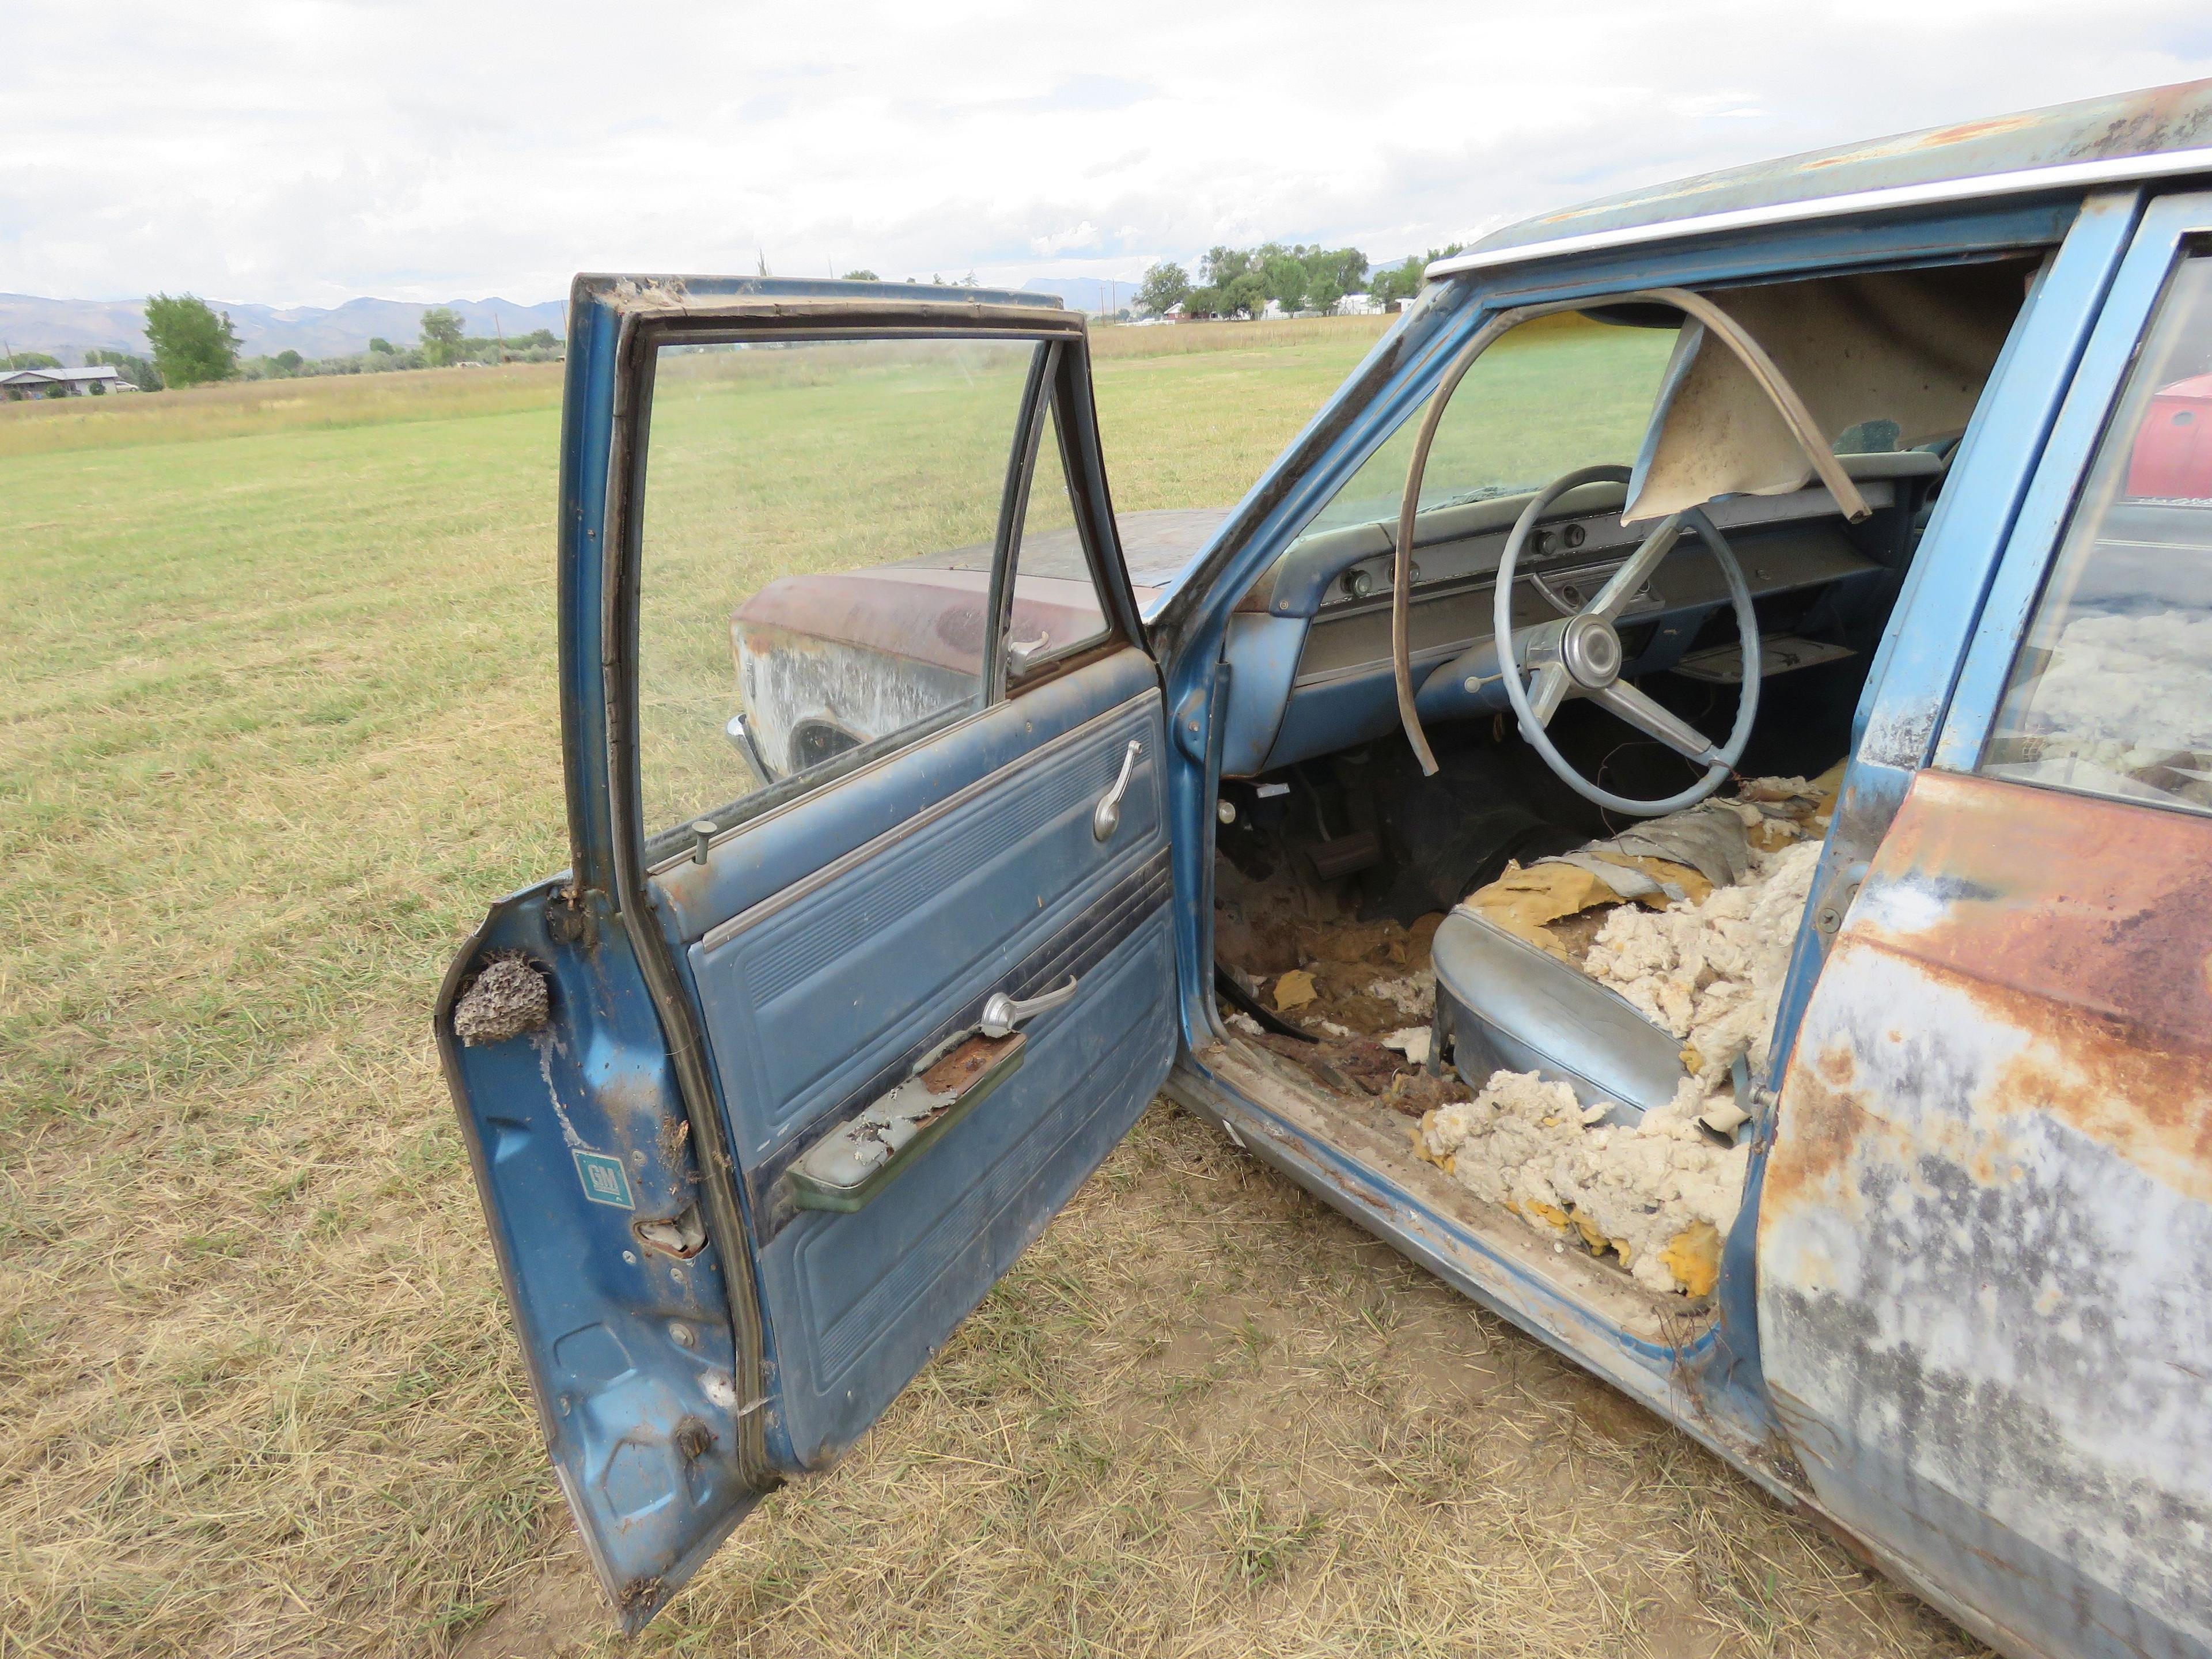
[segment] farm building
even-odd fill
[[[0,371],[0,393],[10,400],[137,391],[113,366],[103,365],[95,367],[29,368]]]

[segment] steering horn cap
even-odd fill
[[[1618,634],[1608,621],[1585,612],[1569,620],[1559,642],[1560,659],[1575,683],[1587,690],[1598,690],[1614,684],[1623,665],[1623,651]]]

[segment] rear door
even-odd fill
[[[1926,1590],[2013,1653],[2181,1655],[2212,1650],[2212,1419],[2203,1408],[2212,1370],[2212,470],[2188,465],[2189,386],[2212,370],[2212,198],[2190,194],[2151,203],[2116,277],[2005,549],[1934,750],[1875,854],[1807,1007],[1785,1080],[1759,1218],[1759,1320],[1766,1380],[1822,1504]]]
[[[1161,694],[1121,566],[1097,441],[1082,318],[1031,296],[848,283],[580,277],[572,298],[560,530],[561,684],[573,870],[500,902],[448,973],[436,1026],[557,1476],[624,1625],[641,1626],[778,1478],[829,1463],[866,1428],[1127,1130],[1164,1079],[1176,1048]]]

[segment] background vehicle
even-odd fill
[[[561,619],[573,869],[499,903],[448,975],[437,1024],[558,1474],[624,1621],[648,1618],[773,1481],[832,1461],[880,1412],[1163,1085],[1255,1154],[1837,1528],[1972,1631],[2011,1653],[2200,1652],[2212,1638],[2208,1171],[2212,586],[2201,502],[2134,491],[2154,421],[2212,367],[2212,87],[2200,84],[1722,174],[1515,227],[1457,258],[1188,562],[1133,588],[1097,451],[1082,319],[1030,297],[833,283],[582,277],[574,289],[564,451]],[[1751,920],[1788,949],[1704,1021],[1717,980],[1684,963],[1686,1030],[1481,902],[1500,878],[1559,866],[1648,898],[1685,877],[1791,900]],[[1391,951],[1434,997],[1425,1066],[1266,1029],[1344,960],[1378,1004]],[[1566,1092],[1522,1125],[1570,1163],[1664,1139],[1668,1180],[1618,1188],[1657,1232],[1535,1158],[1492,1160],[1498,1068]],[[1698,800],[1763,773],[1788,781],[1694,813]],[[1726,817],[1759,857],[1699,840]]]

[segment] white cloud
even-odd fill
[[[1094,226],[1087,220],[1065,231],[1030,239],[1030,248],[1036,254],[1049,258],[1069,251],[1087,249],[1096,246],[1098,234]]]
[[[1158,25],[1132,13],[951,0],[927,8],[855,1],[805,9],[670,1],[640,13],[554,0],[457,7],[420,0],[243,0],[225,8],[17,0],[9,9],[10,94],[0,107],[0,290],[93,297],[187,289],[234,300],[323,304],[363,293],[422,301],[496,293],[523,301],[557,296],[576,269],[750,270],[758,249],[779,271],[966,272],[1011,282],[1045,271],[1134,278],[1150,260],[1264,237],[1354,243],[1378,258],[1426,248],[1530,212],[1683,173],[1917,126],[2212,73],[2212,33],[2196,0],[1840,0],[1782,8],[1767,0],[1399,5],[1366,15],[1340,4],[1233,3]]]

